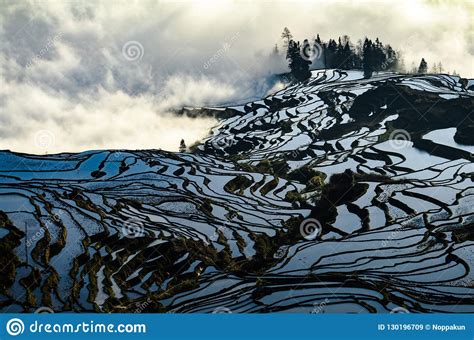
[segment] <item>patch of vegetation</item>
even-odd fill
[[[287,178],[288,179],[293,181],[297,181],[301,183],[306,184],[310,182],[314,177],[319,177],[323,183],[327,176],[327,175],[319,171],[317,171],[312,168],[308,165],[304,165],[303,167],[299,168],[288,173]],[[317,181],[319,180],[314,180]]]
[[[92,177],[96,178],[100,178],[106,175],[106,173],[102,171],[98,170],[94,171],[91,174]]]
[[[249,187],[251,186],[253,182],[248,178],[247,177],[242,175],[239,175],[234,178],[225,184],[224,189],[226,191],[230,193],[236,193],[239,195],[243,195],[244,191]]]
[[[286,120],[281,123],[280,127],[282,131],[282,132],[286,134],[291,133],[292,129],[292,127],[293,123],[289,120]]]
[[[271,174],[277,176],[281,178],[286,178],[289,168],[285,160],[277,159],[273,160],[266,159],[261,161],[255,166],[249,163],[239,163],[239,164],[243,171]]]
[[[8,290],[14,282],[15,280],[17,266],[21,263],[13,250],[21,244],[20,240],[24,237],[24,233],[16,228],[8,218],[6,214],[2,211],[0,211],[0,228],[6,228],[9,232],[7,235],[0,239],[0,274],[2,278],[0,281],[0,293],[6,295]]]
[[[323,176],[319,175],[314,175],[308,182],[306,188],[307,191],[311,191],[315,190],[320,189],[324,186],[324,181],[323,177],[326,175]]]
[[[320,222],[325,223],[331,222],[335,219],[337,212],[336,207],[343,204],[353,201],[365,193],[368,188],[368,184],[364,183],[359,183],[356,175],[352,170],[347,170],[342,173],[332,175],[329,180],[329,183],[323,186],[321,198],[312,211],[310,216],[318,219]]]
[[[296,190],[291,190],[293,191],[288,191],[285,196],[285,200],[292,203],[293,207],[297,207],[299,203],[300,207],[301,205],[305,204],[305,200],[303,196]]]
[[[207,198],[204,198],[202,203],[199,207],[199,209],[207,215],[210,216],[212,216],[212,212],[213,208],[212,205],[213,201],[211,198],[205,197]]]
[[[56,295],[58,298],[60,295],[57,289],[59,281],[59,274],[51,267],[48,268],[49,272],[49,276],[46,279],[41,289],[42,293],[42,305],[45,306],[51,306],[53,305],[52,300],[52,294]]]
[[[36,305],[36,298],[33,292],[34,290],[40,286],[41,282],[41,273],[37,268],[33,268],[28,276],[26,277],[21,278],[19,282],[25,288],[26,294],[26,298],[25,307],[32,307]]]
[[[275,177],[275,178],[266,184],[260,189],[260,193],[264,196],[269,192],[277,187],[278,183],[279,182],[277,177]]]

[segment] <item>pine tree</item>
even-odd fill
[[[337,55],[336,57],[337,49],[337,43],[332,39],[330,39],[327,46],[326,50],[327,66],[330,68],[334,68],[338,66],[337,63]]]
[[[343,48],[342,41],[341,43],[341,39],[339,36],[336,49],[335,58],[334,63],[335,61],[335,67],[338,68],[343,68],[344,57],[343,52],[344,54]]]
[[[327,68],[327,64],[326,51],[327,46],[324,44],[320,38],[319,34],[317,34],[317,36],[314,42],[315,43],[315,47],[321,49],[322,51],[323,64],[323,68]]]
[[[345,69],[350,70],[348,69],[353,69],[355,65],[354,60],[355,53],[354,52],[351,48],[349,39],[345,43],[343,50],[342,57],[343,55],[342,67]]]
[[[281,35],[281,38],[284,39],[284,47],[287,48],[289,47],[289,44],[293,37],[290,31],[287,27],[285,27]]]
[[[399,53],[397,53],[388,43],[384,48],[385,60],[384,67],[385,65],[385,70],[397,70],[399,67]]]
[[[425,74],[427,73],[427,69],[428,67],[427,63],[423,57],[422,59],[419,66],[418,71],[419,74]]]
[[[331,39],[326,43],[322,41],[318,33],[312,41],[319,54],[322,50],[322,62],[325,68],[358,69],[363,69],[365,77],[370,78],[375,71],[390,70],[394,70],[406,73],[402,53],[394,50],[389,44],[385,45],[377,38],[373,41],[366,37],[364,41],[358,40],[358,44],[351,44],[349,36],[345,35],[341,36],[337,40]],[[285,27],[281,37],[285,39],[287,58],[290,62],[290,68],[295,76],[300,80],[308,76],[309,65],[312,59],[305,56],[307,49],[310,45],[309,41],[305,39],[301,48],[299,42],[292,41],[292,36],[289,30]],[[301,55],[304,61],[300,60],[296,53],[296,47],[299,47]],[[417,73],[418,68],[414,66],[412,73]],[[434,66],[440,68],[440,64]],[[292,49],[290,52],[290,43]]]
[[[315,40],[315,43],[320,44],[318,45],[322,46],[322,42],[318,33],[317,36]]]
[[[360,39],[359,39],[355,48],[354,56],[355,62],[355,68],[358,69],[362,69],[363,67],[363,53],[364,47],[363,49],[364,42]]]
[[[373,71],[374,71],[373,60],[374,49],[372,41],[367,38],[366,38],[364,42],[363,49],[363,64],[364,78],[369,79],[367,78],[371,78]]]
[[[311,62],[304,59],[303,60],[300,43],[290,40],[288,46],[287,55],[287,59],[289,62],[289,67],[294,77],[299,81],[303,81],[309,78],[311,74],[309,70],[309,66]]]
[[[386,56],[384,52],[384,47],[381,41],[377,38],[376,37],[375,43],[372,47],[373,51],[372,62],[373,69],[376,71],[380,71],[383,69],[383,65],[385,65],[386,60]]]
[[[276,43],[273,50],[273,54],[276,55],[280,54],[279,53],[278,45]]]
[[[180,143],[179,150],[179,152],[186,152],[187,147],[183,138]]]
[[[442,64],[440,61],[438,64],[438,69],[439,73],[443,73],[443,69]]]

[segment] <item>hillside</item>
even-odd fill
[[[219,110],[220,123],[206,139],[189,153],[174,153],[156,150],[117,150],[38,156],[2,151],[0,157],[0,256],[2,281],[0,306],[4,312],[34,311],[41,306],[58,311],[139,312],[311,312],[342,313],[389,312],[397,308],[412,312],[474,312],[474,184],[474,81],[446,75],[402,75],[382,72],[366,80],[360,71],[313,71],[310,80],[290,86],[266,98],[239,106],[203,109],[206,115]]]

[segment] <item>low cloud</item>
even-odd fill
[[[287,71],[284,56],[271,56],[272,49],[276,43],[282,52],[281,30],[285,25],[290,28],[296,39],[312,38],[318,32],[323,39],[348,34],[354,39],[379,36],[382,40],[403,51],[407,68],[425,56],[429,63],[442,62],[446,71],[456,70],[464,76],[473,77],[474,29],[472,22],[473,4],[468,2],[429,1],[307,2],[262,2],[256,3],[232,1],[164,1],[116,2],[79,0],[75,2],[31,1],[1,3],[0,7],[0,122],[0,148],[36,153],[116,148],[160,148],[177,151],[181,137],[189,144],[204,137],[216,122],[213,118],[192,119],[173,115],[171,110],[184,106],[221,105],[255,99],[281,87],[270,75]]]
[[[160,148],[168,150],[176,150],[182,137],[189,146],[207,134],[210,126],[215,125],[215,119],[207,117],[196,119],[174,115],[165,111],[157,112],[156,108],[162,103],[157,103],[153,97],[148,94],[132,97],[121,91],[109,92],[102,90],[93,96],[83,95],[75,100],[29,85],[8,87],[2,91],[8,98],[4,106],[9,115],[2,118],[0,129],[3,144],[16,151],[36,153],[75,151],[87,149],[125,149]]]

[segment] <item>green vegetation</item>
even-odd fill
[[[14,282],[16,275],[16,268],[20,265],[20,261],[13,250],[20,245],[20,240],[24,237],[24,233],[13,226],[11,222],[3,211],[0,211],[0,228],[6,228],[9,232],[7,235],[0,239],[0,274],[2,278],[0,281],[0,292],[4,295],[8,295],[8,290]]]
[[[287,192],[285,196],[285,200],[289,202],[292,202],[293,206],[297,206],[297,202],[298,203],[301,205],[305,203],[305,199],[303,197],[298,191],[294,190]]]
[[[274,159],[272,160],[266,159],[261,161],[255,166],[250,163],[239,163],[241,169],[248,172],[252,172],[270,174],[277,176],[281,178],[287,178],[287,175],[289,168],[286,160],[282,159]]]
[[[243,175],[239,175],[224,185],[224,190],[231,193],[236,193],[239,195],[243,195],[244,191],[253,183],[252,180]]]
[[[319,171],[314,170],[310,165],[305,165],[293,171],[292,171],[287,175],[287,179],[300,182],[301,183],[306,184],[310,182],[314,177],[319,177],[323,183],[326,178],[326,174],[323,173]],[[317,181],[319,180],[314,180]]]

